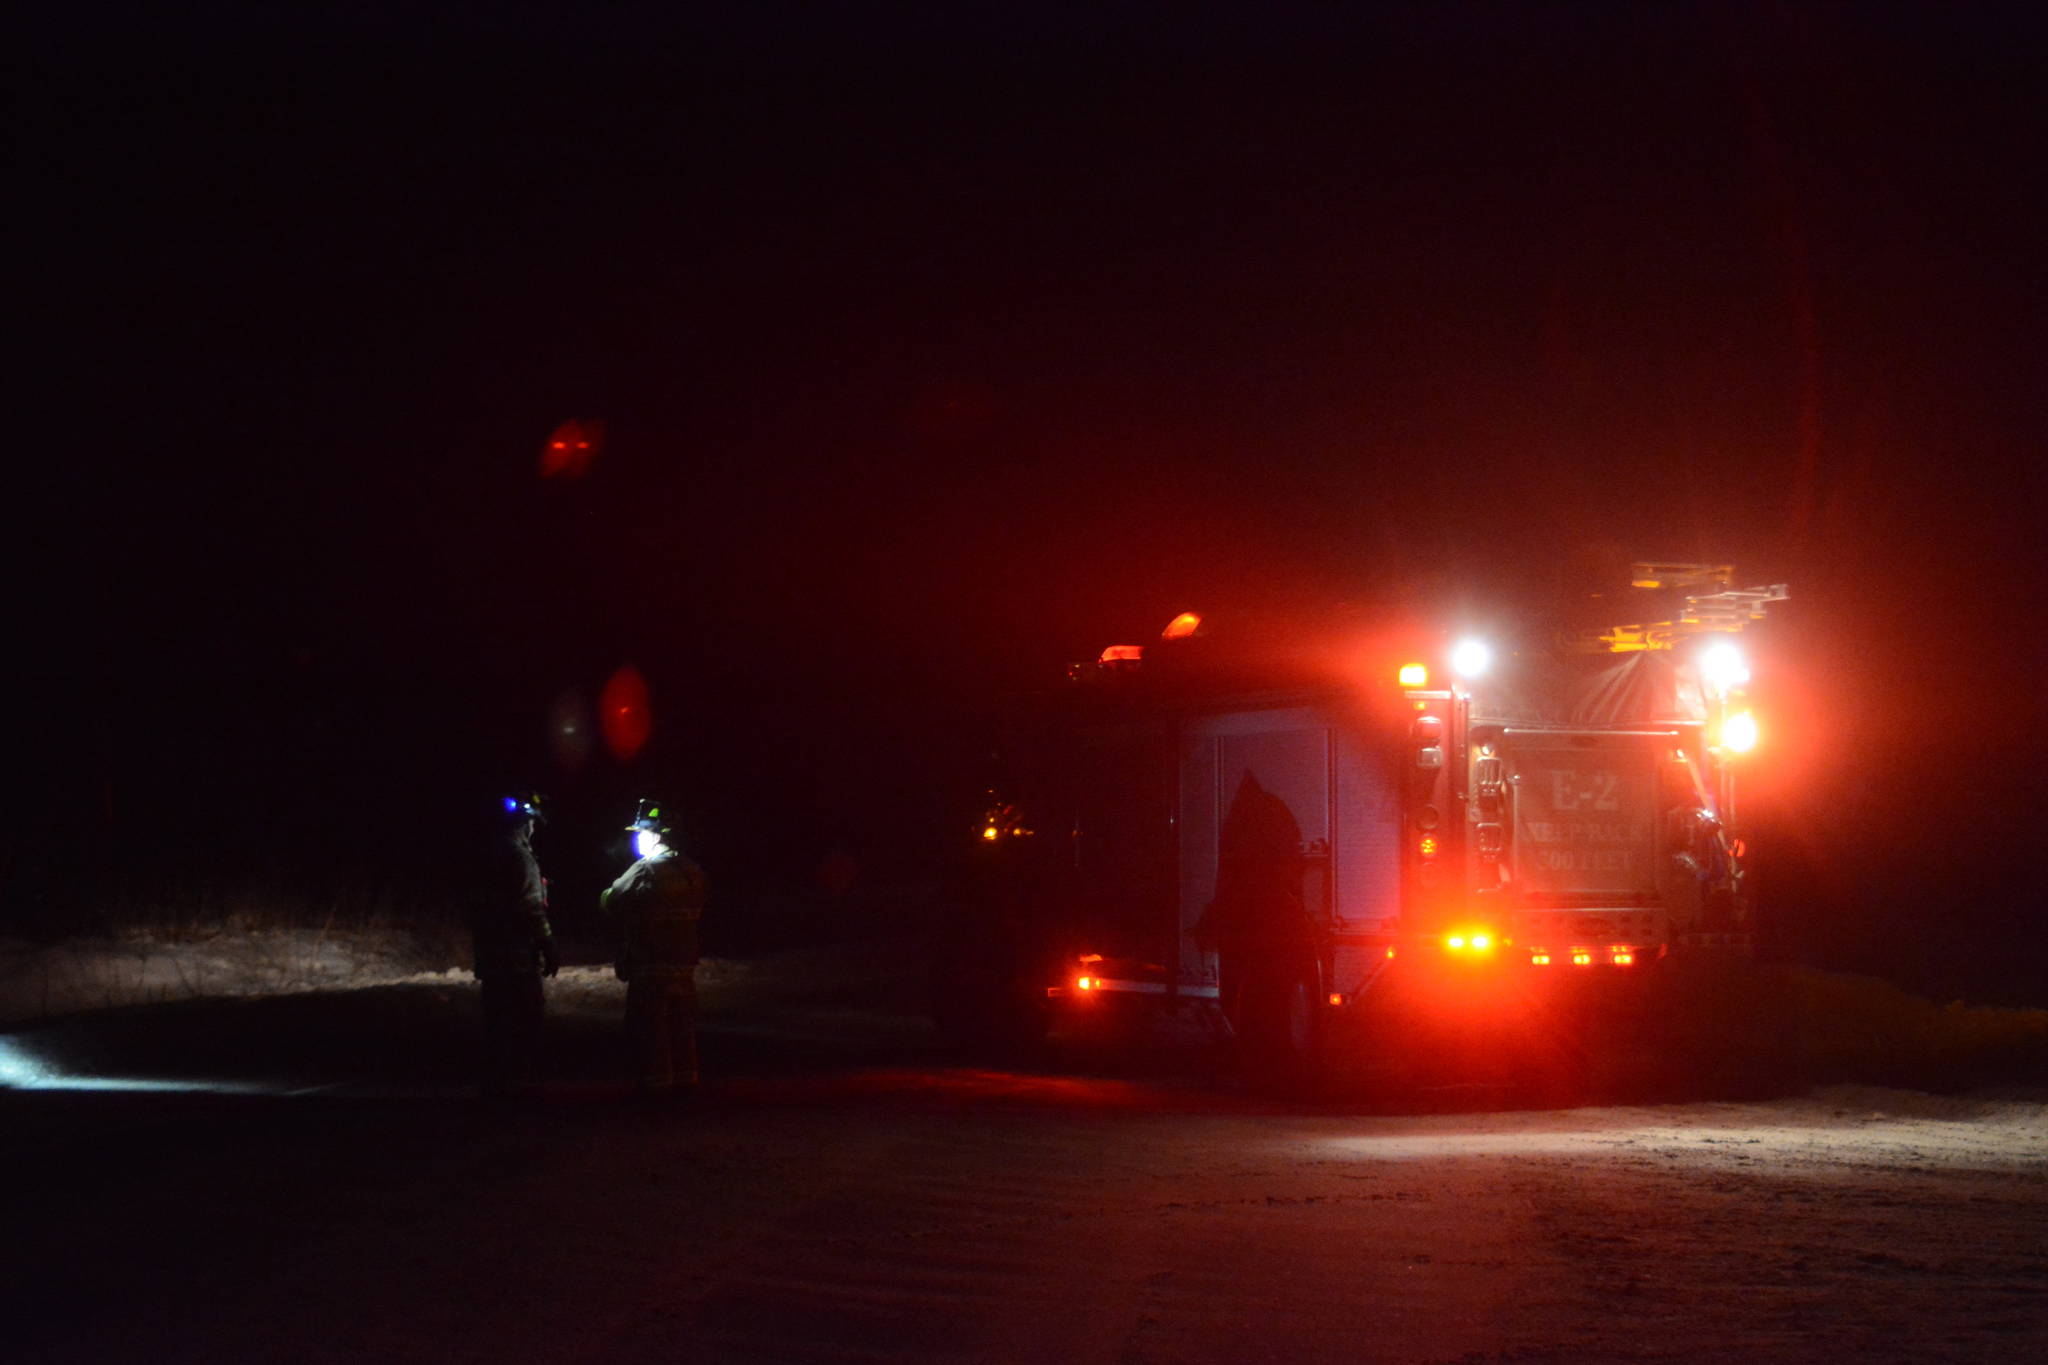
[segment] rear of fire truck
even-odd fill
[[[1458,640],[1413,653],[1386,637],[1310,639],[1285,648],[1210,638],[1198,617],[1179,617],[1156,648],[1113,647],[1032,718],[977,830],[976,884],[964,891],[960,938],[939,969],[940,1024],[955,1036],[1033,1038],[1061,1020],[1187,1006],[1216,1014],[1268,1071],[1313,1070],[1334,1034],[1404,998],[1409,1017],[1479,1026],[1534,991],[1632,977],[1685,952],[1744,953],[1754,933],[1735,801],[1738,768],[1756,739],[1738,633],[1786,595],[1782,586],[1737,591],[1727,566],[1636,565],[1638,595],[1672,606],[1653,620],[1534,641]]]
[[[1405,705],[1402,929],[1376,998],[1362,1002],[1382,1038],[1398,1039],[1398,1065],[1471,1067],[1567,1064],[1598,1049],[1655,1047],[1654,1039],[1628,1037],[1627,1023],[1682,964],[1747,959],[1757,931],[1738,794],[1760,736],[1750,701],[1751,668],[1742,632],[1788,595],[1784,585],[1737,589],[1729,565],[1634,565],[1636,599],[1665,609],[1633,623],[1562,632],[1542,646],[1496,651],[1475,638],[1402,666]]]
[[[1634,582],[1643,591],[1683,593],[1668,618],[1569,635],[1549,650],[1524,650],[1497,660],[1481,641],[1463,641],[1447,653],[1437,686],[1429,663],[1408,664],[1412,777],[1406,815],[1406,928],[1419,947],[1549,971],[1640,968],[1682,954],[1748,954],[1753,944],[1752,904],[1737,806],[1738,782],[1759,736],[1747,695],[1752,674],[1737,634],[1787,595],[1784,585],[1736,590],[1729,566],[1637,564]]]

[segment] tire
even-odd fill
[[[1250,974],[1241,991],[1239,1011],[1240,1056],[1248,1078],[1255,1088],[1291,1095],[1307,1094],[1318,1085],[1324,1052],[1317,982],[1310,968],[1299,966]]]

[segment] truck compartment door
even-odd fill
[[[1338,718],[1314,706],[1207,715],[1189,723],[1182,735],[1180,825],[1183,981],[1214,980],[1214,962],[1198,944],[1196,930],[1233,879],[1266,877],[1318,927],[1369,933],[1391,928],[1399,909],[1399,806],[1396,786],[1385,749],[1354,734]]]

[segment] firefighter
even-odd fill
[[[644,1094],[660,1096],[692,1092],[698,1081],[695,972],[699,960],[698,925],[706,895],[702,869],[672,846],[673,833],[659,801],[641,800],[630,827],[637,859],[604,894],[601,903],[618,928],[620,948],[615,971],[627,984],[626,1024],[639,1086]]]
[[[1297,1006],[1316,990],[1317,932],[1302,895],[1306,865],[1299,823],[1283,799],[1261,786],[1253,774],[1247,771],[1225,817],[1220,834],[1216,894],[1195,928],[1198,940],[1217,951],[1219,1003],[1233,1031],[1265,1069],[1277,1071],[1303,1064],[1311,1044]]]
[[[530,842],[543,821],[538,794],[524,792],[502,797],[497,810],[497,831],[470,909],[475,973],[479,980],[485,1037],[483,1088],[488,1095],[512,1094],[531,1074],[542,1035],[545,1007],[542,981],[559,971],[560,953],[547,913],[547,887]]]

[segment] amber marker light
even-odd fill
[[[1634,958],[1631,950],[1618,950],[1612,953],[1611,961],[1616,965],[1632,965]]]
[[[1531,955],[1531,961],[1534,966],[1550,965],[1552,961],[1551,955],[1547,953],[1537,953]]]
[[[1192,612],[1184,612],[1174,618],[1162,631],[1162,638],[1166,640],[1177,640],[1193,636],[1201,626],[1202,619],[1199,614]]]
[[[1429,675],[1426,666],[1420,663],[1408,663],[1400,666],[1398,673],[1399,684],[1404,687],[1419,688],[1427,685]]]
[[[1571,959],[1574,965],[1590,965],[1592,961],[1592,953],[1581,951],[1572,953]]]

